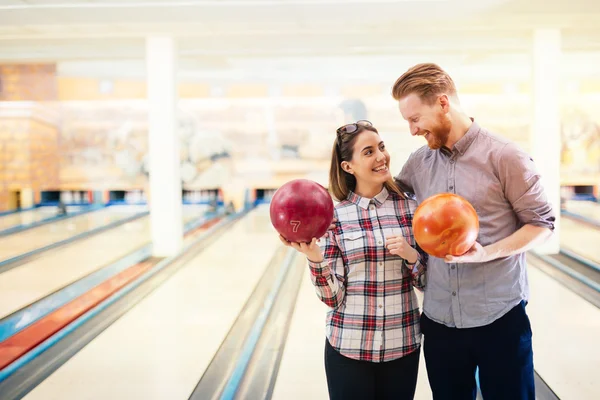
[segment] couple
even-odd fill
[[[411,134],[425,137],[428,144],[412,153],[395,180],[389,171],[390,157],[375,127],[367,120],[339,127],[332,154],[329,189],[337,200],[334,223],[324,238],[307,243],[283,242],[307,256],[312,281],[319,297],[330,308],[326,320],[325,365],[330,399],[413,399],[416,386],[422,333],[424,338],[423,348],[429,382],[434,399],[476,399],[475,372],[479,368],[480,388],[485,399],[534,399],[534,375],[530,324],[525,309],[528,298],[525,252],[546,240],[554,228],[554,211],[547,201],[532,159],[514,144],[484,129],[461,111],[454,83],[450,76],[436,64],[419,64],[406,71],[394,84],[393,92],[403,118],[408,121]],[[418,202],[443,191],[462,195],[476,208],[480,221],[480,233],[476,244],[463,256],[439,258],[427,255],[416,245],[412,232],[412,216]],[[413,286],[424,291],[423,315],[419,310]],[[409,199],[405,192],[415,193],[416,201]]]

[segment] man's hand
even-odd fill
[[[461,256],[457,256],[447,255],[445,258],[445,262],[450,263],[472,263],[483,262],[488,261],[488,253],[483,246],[476,241],[473,246],[466,253]]]

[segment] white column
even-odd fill
[[[23,209],[29,208],[33,207],[35,203],[33,189],[31,188],[21,188],[20,191],[20,207]]]
[[[151,235],[153,244],[153,256],[164,257],[176,254],[181,248],[183,239],[179,139],[177,134],[176,115],[177,90],[176,81],[177,58],[175,40],[170,37],[148,37],[146,43],[147,83],[147,91],[149,111],[149,167]]]
[[[272,85],[269,88],[269,96],[265,104],[265,121],[267,129],[267,143],[270,154],[273,160],[279,160],[281,156],[281,152],[279,144],[279,140],[277,132],[276,121],[274,110],[274,105],[278,100],[281,94],[281,87]]]
[[[559,29],[539,29],[534,32],[533,39],[533,112],[532,153],[535,163],[542,176],[542,182],[549,200],[554,208],[557,219],[555,234],[545,243],[535,250],[543,254],[553,254],[558,253],[560,246],[559,236],[560,230],[560,151],[561,144],[560,127],[559,92],[561,53],[561,33]]]

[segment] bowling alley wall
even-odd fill
[[[238,192],[243,188],[276,188],[290,179],[305,177],[326,185],[330,156],[336,128],[341,124],[364,118],[371,120],[383,136],[392,155],[392,172],[398,171],[410,152],[423,144],[421,139],[411,137],[390,94],[390,85],[355,83],[337,86],[334,91],[316,84],[280,84],[275,87],[259,82],[219,84],[194,81],[179,83],[178,130],[180,141],[181,177],[184,190],[221,189]],[[148,156],[146,92],[144,80],[126,79],[100,79],[90,77],[59,75],[53,64],[0,65],[0,212],[14,208],[14,193],[18,191],[32,197],[33,204],[40,203],[42,190],[90,191],[129,190],[148,191]],[[591,185],[597,188],[600,178],[600,80],[564,82],[561,110],[562,132],[561,179],[564,186]],[[531,89],[527,84],[462,82],[459,88],[463,107],[483,125],[519,143],[525,150],[530,150],[529,135],[531,128]]]
[[[59,143],[60,127],[55,116],[46,105],[50,103],[55,103],[57,98],[56,69],[54,65],[14,65],[0,66],[0,212],[14,207],[10,198],[11,191],[20,191],[24,189],[39,202],[39,192],[45,188],[59,186],[60,169],[59,164]]]

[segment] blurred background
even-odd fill
[[[145,39],[148,35],[168,33],[177,39],[178,134],[181,144],[181,169],[183,188],[191,190],[214,189],[228,184],[274,188],[293,177],[304,176],[325,182],[335,130],[340,124],[362,118],[370,119],[386,138],[396,172],[411,151],[423,143],[411,138],[390,94],[392,83],[406,69],[419,62],[438,62],[455,79],[464,108],[483,125],[530,150],[532,122],[532,58],[534,29],[560,28],[562,54],[560,60],[561,185],[586,186],[592,195],[600,179],[600,132],[598,125],[600,98],[600,33],[596,25],[600,5],[594,1],[577,0],[566,2],[479,0],[447,1],[304,1],[300,0],[242,1],[39,1],[3,1],[0,10],[0,162],[2,166],[0,211],[14,208],[16,192],[25,191],[39,203],[42,191],[144,191],[147,171],[147,129]]]
[[[534,157],[560,221],[551,249],[527,253],[531,298],[528,309],[533,329],[537,399],[600,399],[599,363],[600,301],[600,1],[587,0],[0,0],[0,399],[319,399],[328,398],[322,357],[325,313],[307,276],[306,261],[281,245],[269,219],[269,201],[278,188],[292,179],[307,178],[326,186],[336,127],[365,118],[377,127],[392,155],[391,170],[396,175],[411,152],[426,143],[411,136],[390,91],[395,80],[415,63],[436,62],[454,78],[463,109],[482,126],[517,143]],[[416,399],[431,399],[422,358]]]

